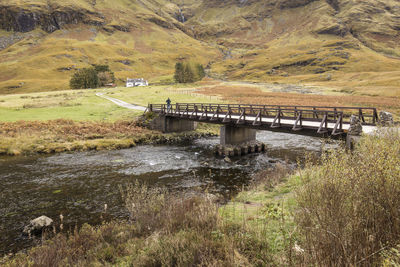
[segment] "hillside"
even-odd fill
[[[1,0],[0,8],[0,93],[8,93],[65,89],[68,85],[68,80],[74,70],[91,64],[108,63],[115,72],[120,84],[128,76],[139,76],[155,81],[170,79],[176,60],[187,59],[198,61],[208,66],[210,77],[238,80],[289,83],[300,83],[339,88],[343,92],[357,92],[370,95],[381,94],[389,96],[400,96],[399,86],[400,62],[400,3],[395,0],[360,1],[356,0],[204,0],[200,1],[166,0],[69,0],[65,1],[45,0]]]
[[[68,80],[74,70],[93,64],[109,64],[116,73],[116,77],[123,80],[127,77],[142,77],[152,80],[161,76],[170,74],[176,61],[180,59],[191,58],[206,65],[210,59],[218,56],[218,51],[199,41],[190,37],[190,33],[186,33],[182,24],[170,16],[166,11],[173,13],[174,6],[160,1],[159,5],[163,6],[160,16],[156,14],[158,3],[151,1],[138,3],[134,1],[49,1],[43,0],[27,1],[1,0],[0,5],[0,25],[3,29],[0,33],[0,46],[6,47],[0,53],[0,89],[2,93],[57,90],[68,88]]]

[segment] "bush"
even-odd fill
[[[306,259],[308,263],[324,266],[341,266],[376,265],[382,263],[381,252],[400,243],[400,133],[390,131],[376,136],[364,137],[354,153],[347,153],[343,151],[337,151],[323,157],[321,167],[309,167],[302,175],[304,184],[297,193],[297,198],[299,209],[295,217],[303,238],[303,246],[306,252]]]
[[[217,206],[208,195],[198,196],[187,196],[170,194],[164,189],[149,188],[137,182],[121,188],[122,195],[130,215],[130,221],[114,221],[95,227],[84,225],[80,230],[76,229],[72,232],[57,234],[37,247],[9,258],[0,259],[0,266],[3,262],[7,266],[165,266],[265,266],[272,263],[271,253],[266,237],[248,228],[240,222],[221,221]]]

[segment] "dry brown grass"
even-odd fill
[[[301,245],[305,250],[305,261],[307,265],[328,266],[378,266],[382,261],[382,252],[395,247],[400,243],[400,168],[400,134],[396,131],[383,133],[379,136],[364,138],[355,152],[351,154],[344,151],[334,152],[322,158],[320,166],[310,167],[300,174],[303,184],[297,191],[297,197],[298,209],[294,216],[301,234]]]
[[[219,224],[218,206],[207,197],[195,196],[188,197],[171,194],[165,190],[155,189],[137,183],[121,189],[128,209],[130,213],[131,221],[105,223],[95,228],[87,225],[70,233],[61,233],[46,241],[42,245],[8,259],[2,259],[4,266],[104,266],[114,265],[123,266],[264,266],[270,262],[269,251],[267,242],[249,230],[244,229],[239,225],[232,223]]]
[[[194,138],[208,133],[200,133],[164,134],[141,127],[134,121],[102,122],[78,122],[70,120],[55,120],[46,122],[36,121],[22,121],[5,123],[5,122],[0,123],[0,154],[13,155],[40,153],[57,153],[69,151],[105,150],[130,148],[140,144],[169,143]]]
[[[58,119],[60,120],[44,121],[29,121],[7,122],[0,122],[0,137],[16,137],[23,133],[35,135],[54,135],[57,140],[63,141],[67,141],[71,139],[76,140],[86,140],[102,138],[131,137],[137,136],[139,134],[147,134],[152,132],[142,127],[138,127],[135,121],[119,121],[114,123],[104,122],[75,122],[77,121]]]
[[[238,86],[226,86],[221,85],[217,86],[200,88],[200,93],[208,95],[217,95],[222,97],[224,101],[239,103],[253,104],[274,105],[322,106],[354,106],[375,107],[379,110],[389,111],[400,115],[400,102],[399,98],[395,97],[366,96],[340,95],[335,96],[331,95],[302,94],[294,93],[264,92],[258,88],[254,87]]]

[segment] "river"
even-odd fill
[[[33,241],[22,235],[22,229],[32,219],[44,215],[58,221],[59,215],[63,213],[65,226],[70,228],[86,222],[93,224],[101,223],[105,204],[108,206],[107,215],[112,218],[127,218],[118,187],[139,180],[153,186],[164,186],[171,190],[190,192],[207,188],[209,192],[230,196],[236,193],[238,189],[250,182],[252,174],[269,167],[281,161],[287,162],[294,167],[298,158],[304,158],[305,152],[320,153],[323,141],[321,138],[263,131],[257,133],[257,139],[267,144],[267,152],[263,154],[255,154],[233,160],[230,164],[212,154],[213,147],[219,142],[217,137],[199,139],[188,143],[176,145],[143,146],[117,151],[97,151],[26,157],[0,157],[0,256],[32,246]]]

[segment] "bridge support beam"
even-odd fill
[[[188,131],[192,131],[196,130],[197,126],[197,122],[186,120],[179,118],[169,117],[164,115],[160,115],[154,119],[151,124],[151,129],[156,130],[162,131],[163,133],[182,132]]]
[[[247,128],[242,128],[230,126],[222,126],[220,129],[220,144],[223,145],[237,145],[256,140],[256,130]]]

